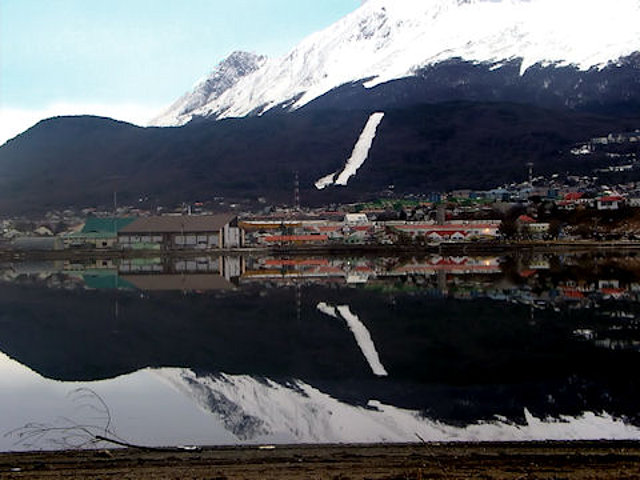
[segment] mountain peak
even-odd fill
[[[240,51],[235,51],[216,65],[212,72],[205,78],[197,83],[192,91],[185,94],[168,108],[166,112],[151,121],[151,124],[161,126],[181,125],[191,120],[195,111],[219,98],[222,94],[237,84],[239,80],[259,69],[264,63],[267,57],[250,52]]]

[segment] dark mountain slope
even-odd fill
[[[619,118],[545,109],[515,104],[448,103],[389,110],[379,129],[368,160],[346,188],[331,188],[318,192],[312,184],[322,176],[340,169],[351,152],[370,111],[312,111],[219,121],[198,121],[179,128],[141,128],[104,118],[90,117],[61,117],[43,121],[0,148],[0,209],[4,212],[39,210],[70,205],[109,205],[114,191],[122,202],[134,202],[142,195],[162,204],[188,200],[204,200],[219,196],[242,198],[266,197],[271,201],[291,201],[294,173],[298,170],[304,203],[326,203],[374,195],[392,184],[403,191],[443,190],[459,187],[486,187],[523,178],[526,162],[534,161],[539,172],[563,170],[588,171],[594,167],[582,159],[559,153],[594,136],[639,128],[640,118]]]
[[[41,122],[0,149],[0,208],[11,210],[39,209],[65,205],[108,204],[114,190],[123,201],[133,201],[141,195],[153,195],[160,203],[233,194],[271,195],[276,197],[284,189],[290,191],[295,168],[306,168],[313,175],[322,173],[321,165],[334,159],[347,157],[366,117],[366,113],[358,112],[347,116],[321,115],[289,117],[273,117],[269,121],[254,118],[213,122],[201,122],[178,128],[141,128],[108,119],[92,117],[60,117]],[[318,162],[318,167],[304,165],[304,159]]]
[[[563,109],[595,113],[621,115],[636,115],[640,110],[640,52],[601,68],[594,67],[584,72],[574,66],[534,65],[521,74],[521,59],[516,59],[506,62],[498,69],[492,64],[452,59],[422,68],[415,76],[387,82],[368,89],[358,82],[338,87],[305,106],[302,110],[335,109],[382,109],[412,107],[420,104],[456,101],[483,102],[507,102],[533,105],[544,108]]]
[[[590,172],[596,165],[569,153],[570,147],[577,142],[585,141],[594,136],[614,131],[630,130],[640,125],[639,119],[623,119],[548,110],[514,104],[489,104],[453,103],[418,107],[389,112],[384,127],[394,130],[390,136],[384,128],[368,161],[352,185],[357,188],[364,182],[379,185],[390,179],[400,190],[421,191],[432,189],[445,190],[460,188],[490,188],[500,184],[524,180],[527,162],[534,162],[537,173],[570,172]]]

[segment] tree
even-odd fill
[[[499,232],[502,237],[509,240],[516,238],[518,232],[518,228],[515,219],[508,217],[502,221],[499,228]]]

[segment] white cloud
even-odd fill
[[[0,146],[8,140],[18,135],[42,120],[50,117],[72,115],[91,115],[108,117],[142,126],[146,126],[149,120],[162,110],[162,106],[150,106],[131,104],[85,104],[57,103],[41,109],[0,108]]]

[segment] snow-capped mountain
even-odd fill
[[[188,122],[192,117],[191,113],[217,100],[225,92],[234,86],[243,78],[259,69],[266,62],[266,57],[247,52],[236,51],[217,65],[210,75],[202,81],[198,82],[192,91],[184,95],[173,104],[166,113],[154,119],[151,123],[158,126],[169,126],[176,123],[181,124]]]
[[[521,76],[534,65],[546,67],[571,67],[580,71],[615,66],[616,62],[640,50],[640,3],[636,0],[616,0],[615,5],[605,1],[557,0],[368,0],[358,9],[326,29],[308,37],[282,58],[269,60],[248,54],[235,54],[221,64],[210,77],[181,99],[153,123],[160,125],[182,125],[195,116],[223,118],[261,114],[275,107],[297,109],[340,86],[356,82],[370,88],[395,80],[419,75],[423,69],[455,59],[482,65],[493,71],[517,61]],[[234,68],[237,57],[248,60],[249,68]]]

